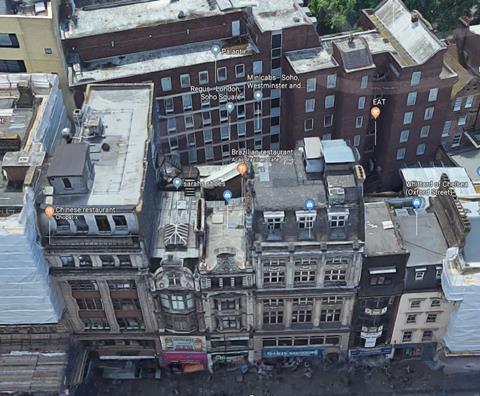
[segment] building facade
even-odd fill
[[[291,356],[299,356],[335,359],[343,358],[348,349],[351,320],[362,263],[363,241],[363,200],[362,195],[363,169],[356,165],[357,161],[353,150],[342,140],[322,141],[318,138],[305,139],[304,146],[274,163],[266,159],[256,165],[252,189],[253,205],[251,234],[254,246],[252,259],[256,274],[255,325],[254,345],[256,358],[274,359]]]
[[[43,192],[39,210],[41,240],[51,273],[62,292],[65,302],[69,327],[73,338],[82,345],[85,351],[95,350],[101,359],[154,359],[160,350],[153,304],[149,291],[148,251],[151,239],[149,223],[155,218],[148,201],[155,196],[150,189],[153,172],[149,157],[149,144],[151,133],[151,110],[152,84],[128,85],[90,85],[82,110],[75,113],[75,130],[63,132],[64,142],[57,147],[43,179]],[[46,207],[53,207],[54,214],[47,215]]]

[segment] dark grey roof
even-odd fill
[[[53,156],[53,158],[49,166],[47,173],[47,177],[76,176],[80,176],[83,174],[85,163],[89,149],[89,145],[85,143],[76,143],[74,144],[65,144],[58,146]]]
[[[367,43],[365,39],[361,37],[356,38],[335,42],[334,43],[340,51],[343,64],[345,70],[350,70],[361,69],[370,67],[374,67],[373,59]]]

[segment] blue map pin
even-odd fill
[[[412,206],[416,209],[420,208],[422,205],[422,199],[420,197],[416,197],[412,199]]]
[[[223,197],[227,204],[228,204],[231,199],[233,196],[233,194],[231,190],[227,189],[228,190],[224,190],[223,195]]]
[[[312,211],[315,207],[315,201],[312,199],[307,199],[305,202],[305,207],[308,211]]]
[[[177,190],[182,186],[183,182],[181,178],[177,177],[175,177],[172,182],[173,184],[177,189]]]

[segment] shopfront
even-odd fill
[[[349,351],[349,358],[352,360],[361,359],[362,357],[383,356],[386,358],[392,358],[393,346],[378,346],[380,347],[368,348],[351,348]]]
[[[427,361],[432,361],[435,355],[437,347],[437,342],[431,343],[422,343],[400,344],[395,344],[395,350],[394,357],[399,360],[408,359],[413,359]]]
[[[206,352],[206,346],[205,337],[195,336],[165,336],[161,338],[163,352],[162,355],[162,365],[174,372],[186,372],[184,373],[206,370],[208,367],[208,356]]]
[[[318,348],[264,348],[262,351],[262,358],[265,359],[288,358],[294,357],[311,358],[317,358],[321,359],[323,356],[323,350]]]

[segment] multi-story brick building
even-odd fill
[[[351,320],[356,292],[361,272],[364,234],[363,189],[364,174],[353,149],[342,140],[322,141],[318,138],[306,138],[302,147],[274,162],[266,158],[255,165],[255,178],[253,182],[253,217],[251,232],[254,246],[252,259],[256,274],[255,325],[254,343],[256,358],[271,358],[291,356],[301,356],[339,358],[348,350]]]
[[[70,330],[75,340],[81,342],[86,351],[94,348],[102,358],[122,355],[124,359],[155,358],[160,348],[158,337],[154,337],[157,328],[148,281],[148,252],[155,216],[150,210],[155,197],[152,180],[154,173],[149,159],[150,149],[152,84],[123,85],[93,85],[88,87],[84,107],[75,114],[75,132],[64,131],[65,142],[57,147],[44,177],[43,199],[39,211],[41,239],[51,272],[62,292],[65,302]],[[49,219],[43,209],[52,205],[56,213]]]
[[[236,0],[229,2],[203,0],[194,2],[183,0],[172,2],[168,0],[156,0],[140,4],[118,5],[110,2],[94,7],[79,7],[70,17],[62,30],[63,45],[71,62],[69,69],[70,85],[75,91],[80,102],[84,86],[89,82],[153,80],[155,87],[155,101],[160,125],[156,144],[163,154],[174,154],[184,163],[223,162],[228,160],[232,149],[276,149],[281,145],[281,129],[280,114],[281,90],[262,89],[263,99],[254,100],[252,84],[263,76],[281,76],[282,52],[316,45],[317,37],[311,20],[296,1],[256,2],[252,6]],[[235,110],[227,111],[226,102],[233,102]],[[218,52],[212,51],[212,46],[218,46]]]

